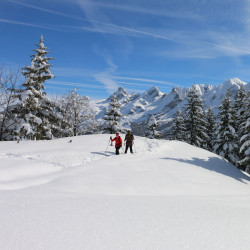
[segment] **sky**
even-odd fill
[[[51,52],[49,55],[56,58],[52,63],[51,71],[57,78],[44,83],[48,94],[60,95],[76,88],[81,95],[86,95],[93,99],[105,98],[115,91],[120,86],[131,92],[142,92],[155,85],[164,93],[170,92],[174,86],[189,87],[193,84],[208,84],[217,85],[231,78],[237,77],[246,82],[250,82],[250,0],[104,0],[0,0],[0,30],[1,34],[0,45],[0,64],[8,68],[24,67],[30,64],[30,56],[36,47],[34,43],[38,43],[42,34],[45,44]]]

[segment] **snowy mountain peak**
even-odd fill
[[[121,94],[126,95],[130,94],[122,87],[119,87],[116,93],[117,95]]]
[[[222,83],[220,86],[226,87],[230,87],[229,88],[233,86],[234,85],[238,87],[239,88],[240,86],[244,86],[248,83],[242,81],[238,78],[234,78],[230,79]]]
[[[220,85],[218,86],[216,91],[218,95],[220,92],[220,96],[222,96],[227,92],[225,91],[230,90],[232,96],[234,96],[238,90],[239,90],[241,86],[243,86],[247,85],[247,83],[240,80],[241,79],[235,78],[231,78],[233,79],[230,79],[224,82]]]
[[[144,96],[149,96],[153,98],[155,98],[162,95],[162,92],[155,86],[152,87],[145,92],[144,91]]]
[[[174,87],[170,93],[162,93],[155,85],[143,93],[128,93],[124,88],[120,87],[116,92],[118,100],[122,105],[121,113],[125,116],[120,124],[133,124],[133,129],[139,134],[143,134],[141,127],[140,122],[146,122],[149,118],[150,115],[155,115],[158,123],[161,128],[162,133],[166,132],[167,134],[173,116],[179,106],[181,110],[185,105],[186,101],[186,97],[191,88],[192,87]],[[192,86],[198,90],[205,105],[206,110],[210,105],[213,109],[216,115],[218,112],[218,108],[225,96],[227,89],[229,89],[232,99],[242,85],[246,88],[246,90],[250,88],[250,82],[249,85],[237,78],[232,78],[218,86],[206,84],[196,84]],[[96,117],[97,119],[102,118],[105,109],[111,98],[108,99],[97,104],[99,111]]]
[[[116,93],[118,100],[126,99],[129,95],[129,94],[123,87],[119,87]]]

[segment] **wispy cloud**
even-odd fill
[[[22,2],[14,0],[7,0],[10,2],[26,7],[41,11],[49,13],[55,15],[66,17],[79,20],[84,20],[83,18],[67,14],[57,11],[44,8],[34,5],[29,4]]]
[[[150,50],[151,55],[169,57],[180,59],[188,59],[192,58],[205,59],[212,59],[223,56],[236,57],[246,55],[250,55],[250,43],[248,42],[250,38],[250,0],[244,0],[241,5],[242,14],[239,18],[243,26],[241,30],[230,30],[229,27],[210,26],[210,22],[205,28],[196,26],[195,29],[164,28],[164,25],[160,25],[159,28],[144,26],[140,23],[131,26],[119,25],[115,23],[112,17],[104,13],[104,9],[108,9],[145,14],[156,16],[164,16],[176,18],[201,18],[204,10],[200,11],[201,7],[206,7],[210,10],[208,1],[200,4],[200,0],[192,0],[192,6],[194,6],[194,10],[182,7],[178,11],[178,8],[173,8],[169,12],[166,1],[156,1],[155,5],[149,8],[147,0],[143,8],[141,5],[143,1],[126,1],[126,3],[119,3],[112,1],[101,2],[85,0],[74,0],[72,4],[78,4],[84,12],[85,18],[73,16],[68,14],[16,0],[8,0],[10,2],[30,8],[56,15],[76,19],[88,21],[89,24],[71,26],[69,25],[45,25],[0,18],[0,22],[5,23],[32,27],[63,32],[91,32],[103,34],[115,35],[119,37],[127,38],[154,39],[154,41],[161,40],[173,43],[175,46],[168,50],[162,50],[156,46]],[[218,4],[220,10],[226,6],[229,6],[226,13],[223,14],[223,18],[229,18],[235,20],[234,7],[234,1],[230,1],[230,4],[223,3],[213,0]],[[113,72],[106,69],[103,75],[97,73],[96,77],[102,77],[108,87],[116,84],[107,76]],[[213,15],[216,19],[221,16],[220,11],[214,10],[207,18]],[[132,43],[128,41],[128,45],[127,54],[131,53]],[[108,53],[111,55],[115,50]],[[182,4],[185,5],[185,0]]]
[[[15,24],[27,26],[42,28],[46,28],[46,29],[49,27],[38,25],[33,24],[24,22],[16,21],[8,19],[4,19],[0,18],[0,22],[3,23]]]
[[[113,80],[112,74],[117,70],[117,67],[113,62],[111,58],[112,57],[106,57],[105,60],[109,66],[104,72],[100,73],[94,75],[94,78],[98,81],[104,84],[108,93],[112,94],[118,87],[117,83]]]
[[[27,26],[35,28],[39,28],[49,30],[60,31],[64,31],[66,30],[62,27],[57,26],[57,27],[50,25],[52,26],[47,26],[36,24],[30,23],[19,21],[7,19],[4,19],[0,18],[0,23],[4,23],[18,25]]]
[[[105,87],[101,85],[93,84],[81,83],[77,82],[73,82],[61,81],[50,80],[46,82],[51,85],[53,85],[68,86],[72,88],[72,89],[76,87],[84,88],[101,89],[105,89]]]
[[[102,8],[107,9],[114,9],[120,11],[132,12],[141,14],[157,16],[164,17],[173,18],[184,19],[201,20],[202,16],[197,15],[192,12],[188,11],[172,11],[165,8],[155,8],[156,4],[153,9],[152,7],[145,8],[145,2],[139,6],[134,4],[135,2],[134,3],[130,5],[126,4],[112,3],[92,1],[92,5]]]
[[[114,79],[132,80],[138,82],[138,81],[141,82],[146,82],[154,84],[157,84],[169,86],[178,86],[183,87],[183,86],[175,84],[175,83],[168,82],[159,80],[144,78],[127,77],[123,76],[113,76]]]

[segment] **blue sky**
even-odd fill
[[[1,34],[0,45],[1,49],[0,58],[0,64],[9,67],[25,66],[30,63],[30,57],[35,47],[34,43],[39,42],[40,34],[44,36],[44,44],[51,49],[51,56],[55,57],[51,71],[57,78],[46,83],[47,94],[62,94],[73,88],[77,88],[80,94],[89,96],[94,99],[106,97],[120,85],[130,91],[143,91],[153,86],[157,86],[163,92],[170,92],[173,86],[190,86],[194,83],[219,84],[230,78],[237,77],[246,82],[250,82],[250,0],[125,0],[104,0],[0,0],[0,30]]]

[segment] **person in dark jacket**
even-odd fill
[[[125,138],[126,144],[125,155],[127,152],[128,148],[130,148],[130,152],[133,153],[133,149],[132,149],[134,138],[133,134],[130,134],[132,133],[128,130],[126,135]]]
[[[122,140],[120,136],[119,137],[119,133],[116,133],[116,138],[115,136],[113,140],[111,136],[110,139],[111,141],[115,141],[116,156],[117,155],[119,155],[119,150],[122,146]]]

